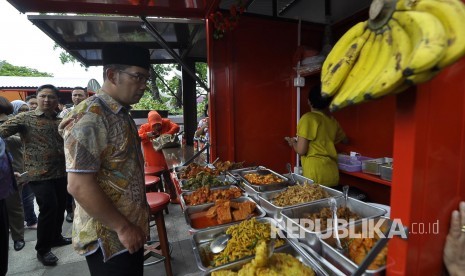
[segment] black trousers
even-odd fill
[[[8,216],[6,206],[5,199],[1,199],[0,202],[0,276],[6,275],[6,274],[8,270],[8,260],[9,240],[9,227]]]
[[[35,195],[37,203],[39,207],[39,212],[37,234],[37,243],[35,249],[40,254],[44,254],[50,251],[53,242],[62,238],[62,228],[66,203],[67,187],[66,177],[41,181],[36,181],[28,182]]]
[[[103,255],[100,247],[96,252],[86,257],[86,259],[89,269],[91,276],[143,276],[143,265],[144,261],[143,256],[144,248],[133,254],[126,252],[111,258],[111,259],[106,262],[103,262]]]

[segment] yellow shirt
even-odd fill
[[[345,134],[340,126],[334,117],[327,117],[324,113],[317,111],[312,111],[303,115],[299,121],[297,128],[297,136],[309,140],[309,146],[306,154],[301,156],[302,169],[304,176],[313,180],[317,183],[328,186],[333,186],[338,185],[339,179],[339,174],[337,164],[337,153],[335,148],[335,144],[340,142],[345,138]]]

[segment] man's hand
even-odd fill
[[[130,254],[132,254],[136,252],[141,248],[143,247],[145,243],[147,238],[144,232],[141,228],[133,224],[129,223],[117,231],[118,237],[121,242],[126,249],[128,249]]]
[[[450,275],[465,275],[465,202],[460,202],[459,207],[459,211],[455,210],[452,213],[451,218],[451,222],[449,232],[446,239],[443,256],[444,262],[448,271]]]

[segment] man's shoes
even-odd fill
[[[37,259],[45,266],[53,266],[57,264],[58,259],[53,253],[49,251],[50,252],[44,253],[46,254],[41,254],[37,253]]]
[[[14,241],[14,249],[15,251],[19,251],[23,249],[25,245],[25,241],[22,239],[20,240]]]
[[[71,244],[72,243],[72,239],[70,238],[61,237],[60,239],[56,240],[53,242],[52,241],[51,247],[57,247]]]
[[[74,213],[72,212],[67,212],[66,219],[66,221],[71,223],[72,221],[73,223]]]

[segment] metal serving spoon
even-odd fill
[[[348,194],[349,190],[349,186],[348,185],[344,185],[346,186],[343,186],[343,190],[344,202],[344,207],[347,207]]]
[[[220,252],[224,250],[229,240],[232,236],[228,234],[222,234],[213,239],[210,245],[211,252],[215,254]]]
[[[344,255],[345,255],[345,251],[343,247],[339,238],[337,217],[337,203],[334,197],[331,197],[329,200],[330,210],[332,211],[333,225],[333,229],[334,235],[336,242],[336,250],[340,253]]]
[[[292,171],[291,164],[289,163],[287,163],[286,166],[287,169],[294,184],[295,182],[296,184],[296,181]]]

